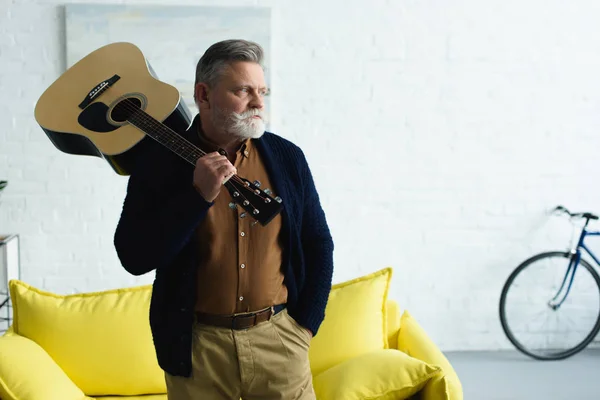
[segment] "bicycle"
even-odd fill
[[[552,211],[566,214],[572,219],[585,220],[576,245],[570,251],[552,251],[540,253],[525,260],[510,274],[502,289],[499,305],[500,320],[504,332],[509,340],[520,352],[537,360],[560,360],[572,356],[586,348],[594,339],[600,330],[600,275],[582,256],[582,250],[586,252],[600,268],[600,261],[584,242],[587,236],[600,236],[600,231],[591,231],[587,228],[590,220],[599,220],[598,216],[589,212],[572,213],[563,206],[558,206]],[[555,321],[556,325],[548,327],[539,327],[537,323],[541,314],[551,315],[545,321]],[[526,315],[527,307],[539,304],[541,309],[536,315],[530,316]],[[548,277],[555,279],[547,288],[543,283]],[[540,340],[541,344],[533,345],[525,342],[529,340]],[[552,265],[551,269],[538,270],[548,265]],[[523,280],[531,273],[532,281]],[[559,344],[559,340],[564,340],[570,344]],[[566,325],[564,319],[559,323],[559,317],[566,318]],[[586,284],[590,284],[590,289],[582,286]],[[550,335],[555,335],[555,340],[550,339]],[[582,301],[582,306],[578,306],[578,301]]]

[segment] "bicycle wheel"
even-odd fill
[[[534,256],[524,261],[511,273],[502,290],[499,307],[500,319],[504,332],[512,344],[521,352],[535,359],[542,360],[557,360],[569,357],[583,350],[596,336],[600,328],[600,276],[590,264],[581,258],[575,270],[570,291],[562,304],[557,305],[563,297],[573,273],[566,274],[573,255],[568,252],[546,252]]]

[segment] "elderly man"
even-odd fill
[[[193,167],[156,143],[148,143],[145,154],[130,176],[121,216],[115,234],[115,248],[124,268],[135,276],[156,270],[150,310],[150,322],[158,361],[165,374],[169,399],[314,399],[308,352],[312,337],[317,334],[330,293],[333,268],[333,242],[309,167],[301,149],[289,141],[265,130],[264,98],[268,93],[262,64],[263,50],[257,43],[241,40],[226,40],[212,45],[197,63],[194,96],[199,112],[190,127],[180,135],[207,153]],[[257,224],[249,213],[235,204],[223,183],[237,176],[260,182],[260,189],[282,200],[283,210],[265,225]]]

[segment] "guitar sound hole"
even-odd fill
[[[118,123],[122,123],[128,120],[129,117],[141,108],[142,101],[135,97],[132,97],[121,100],[118,104],[116,104],[111,113],[111,119]]]

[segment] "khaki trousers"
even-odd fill
[[[235,330],[199,324],[194,327],[192,376],[188,378],[165,374],[168,396],[168,400],[237,400],[241,398],[245,400],[273,400],[277,399],[300,400],[316,399],[313,387],[308,355],[310,340],[310,333],[298,324],[284,309],[269,320],[245,330]]]

